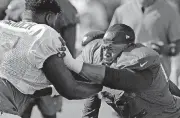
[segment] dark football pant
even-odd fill
[[[56,118],[56,113],[60,111],[61,111],[62,105],[62,97],[60,96],[55,97],[47,96],[43,96],[45,97],[37,98],[35,99],[34,102],[29,105],[21,117],[24,118],[29,118],[31,117],[31,113],[34,106],[37,105],[43,117],[44,118]]]
[[[82,118],[98,118],[100,106],[101,106],[101,99],[99,99],[98,95],[94,95],[96,96],[93,96],[89,98],[85,101],[84,107],[83,114]]]
[[[25,109],[34,99],[31,95],[27,95],[23,94],[12,85],[11,83],[4,79],[0,78],[0,111],[3,113],[4,112],[12,114],[21,116]]]

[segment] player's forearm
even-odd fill
[[[63,92],[64,97],[65,97],[70,100],[83,99],[89,98],[90,97],[96,94],[102,90],[102,86],[97,84],[91,84],[79,81],[78,80],[75,84],[68,88],[67,88],[65,92]]]
[[[102,86],[101,85],[93,84],[82,82],[76,81],[73,76],[72,74],[67,68],[64,64],[63,60],[62,59],[57,57],[57,55],[52,55],[54,56],[49,57],[45,62],[42,69],[48,80],[53,84],[56,89],[62,96],[67,98],[68,99],[82,99],[87,98],[99,92],[102,88]]]
[[[98,84],[91,83],[88,81],[86,81],[84,77],[80,76],[80,75],[75,73],[71,71],[71,73],[76,80],[74,80],[76,81],[71,83],[71,87],[68,87],[66,91],[66,94],[70,94],[68,95],[69,97],[67,98],[74,99],[85,99],[95,95],[96,94],[102,90],[102,85]]]
[[[94,82],[98,84],[102,84],[103,80],[104,80],[105,72],[105,66],[99,65],[95,65],[84,63],[83,62],[83,66],[80,73],[79,74],[83,76],[88,80]]]
[[[153,80],[151,71],[147,70],[139,71],[140,72],[133,71],[129,69],[120,69],[106,68],[104,82],[103,80],[103,85],[109,87],[113,89],[117,89],[127,91],[137,91],[141,90],[146,89],[151,85],[152,81]]]
[[[116,69],[110,68],[100,65],[99,66],[97,65],[88,64],[84,63],[81,72],[79,73],[87,78],[87,79],[96,83],[101,84],[107,87],[109,87],[113,89],[126,90],[124,91],[135,90],[144,89],[150,86],[150,85],[152,81],[152,73],[148,70],[143,71],[139,72],[135,72],[127,69]]]
[[[82,62],[72,58],[72,57],[68,51],[67,50],[66,55],[64,58],[64,61],[68,68],[76,73],[81,75],[87,79],[98,84],[101,84],[111,88],[122,90],[137,90],[147,88],[151,84],[152,80],[152,75],[151,71],[147,70],[139,72],[137,72],[131,71],[127,69],[118,69],[108,68],[102,65],[96,65],[85,63]]]

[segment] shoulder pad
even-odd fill
[[[81,54],[84,62],[89,63],[96,63],[92,61],[95,59],[94,58],[95,55],[94,55],[96,51],[100,48],[102,43],[101,44],[102,40],[101,39],[97,39],[95,40],[94,40],[89,43],[84,47],[83,46],[82,53]],[[99,55],[100,57],[100,54]]]
[[[57,37],[55,36],[59,37],[61,35],[52,28],[51,27],[44,24],[37,24],[33,26],[28,32],[29,35],[40,38],[41,37],[45,37],[43,38],[48,37]]]
[[[121,56],[118,60],[118,65],[122,67],[123,64],[124,68],[127,68],[139,70],[143,70],[150,67],[154,65],[160,64],[160,61],[159,54],[155,51],[151,49],[140,44],[137,44],[137,45],[129,47],[128,49],[123,52]]]
[[[90,42],[97,39],[102,39],[104,36],[105,32],[101,31],[92,31],[88,32],[88,33],[84,35],[82,42],[82,46],[84,46],[88,44]]]

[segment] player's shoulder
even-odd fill
[[[36,32],[36,34],[41,34],[39,35],[45,34],[50,35],[54,36],[53,35],[55,36],[60,34],[59,33],[51,27],[45,24],[37,24],[35,25],[31,28],[29,32]]]
[[[94,59],[97,55],[94,54],[99,54],[100,56],[99,52],[98,52],[102,44],[102,39],[97,39],[95,40],[94,40],[90,42],[85,46],[83,47],[81,55],[84,62],[91,63],[95,63],[95,61],[96,59]],[[97,59],[98,60],[99,60],[99,58]],[[96,62],[98,63],[99,61]]]
[[[83,48],[84,51],[88,52],[94,50],[95,50],[101,46],[102,44],[102,39],[98,39],[94,40],[90,42],[85,46]]]
[[[38,37],[47,37],[45,36],[50,37],[59,37],[60,35],[58,32],[51,27],[45,24],[37,24],[35,25],[28,31],[29,35],[35,36]]]
[[[135,55],[140,58],[151,57],[153,56],[154,57],[158,58],[159,56],[159,54],[155,51],[154,50],[139,43],[137,44],[135,44],[131,51],[132,54]]]
[[[155,65],[159,65],[160,63],[160,58],[158,53],[150,48],[143,46],[145,45],[140,44],[136,44],[129,47],[129,48],[125,50],[122,54],[124,57],[124,59],[119,58],[118,63],[132,69],[143,70],[150,67]]]
[[[49,26],[44,24],[38,24],[34,25],[31,29],[31,30],[28,31],[28,35],[32,37],[34,40],[34,46],[39,45],[43,46],[41,47],[43,48],[47,48],[42,45],[45,45],[52,49],[56,47],[61,46],[61,41],[60,41],[62,37],[61,36],[58,32]]]
[[[16,22],[9,20],[4,20],[0,21],[0,27],[7,29],[15,30],[20,31],[18,30],[29,33],[31,35],[41,35],[45,34],[50,36],[54,36],[59,35],[59,33],[51,27],[45,24],[38,24],[34,22],[30,22],[26,21]]]
[[[10,30],[8,31],[19,32],[26,32],[30,30],[34,25],[37,25],[35,23],[31,22],[26,22],[22,21],[18,22],[15,22],[11,20],[1,20],[0,23],[0,28],[2,28],[2,30],[8,30],[6,31]]]

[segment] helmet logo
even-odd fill
[[[126,35],[126,39],[129,39],[131,37],[128,35]]]

